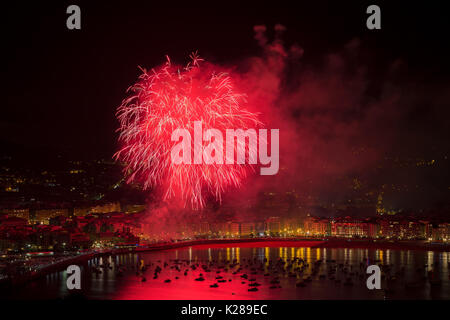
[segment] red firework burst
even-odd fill
[[[225,129],[239,128],[246,129],[260,125],[257,115],[242,108],[241,103],[245,102],[245,95],[235,92],[230,76],[222,72],[215,73],[211,65],[199,66],[200,58],[195,54],[191,54],[192,62],[183,68],[171,64],[168,58],[166,64],[148,72],[144,70],[137,83],[128,89],[131,94],[118,109],[117,116],[120,122],[119,137],[122,147],[114,156],[124,162],[128,182],[141,182],[145,189],[157,187],[162,188],[164,201],[173,198],[181,199],[185,205],[189,202],[193,208],[202,208],[205,204],[205,196],[212,193],[219,202],[223,191],[230,186],[240,186],[247,173],[249,165],[231,164],[173,164],[171,160],[171,149],[174,143],[170,138],[174,129],[183,128],[193,131],[194,121],[202,121],[203,129],[218,129],[225,133]]]

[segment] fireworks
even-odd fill
[[[193,130],[195,121],[202,121],[203,131],[212,128],[224,131],[230,128],[241,128],[246,129],[260,125],[256,114],[242,108],[241,104],[245,102],[245,95],[235,92],[230,76],[226,73],[213,71],[214,67],[205,63],[198,64],[203,60],[193,53],[190,64],[183,68],[171,64],[169,58],[164,65],[150,71],[144,70],[137,83],[128,89],[131,94],[118,109],[117,116],[120,122],[119,137],[122,147],[114,156],[125,163],[124,171],[127,176],[127,182],[141,182],[145,189],[159,187],[163,192],[163,201],[175,198],[182,200],[184,205],[189,204],[194,208],[202,208],[205,204],[205,196],[212,195],[220,202],[223,191],[231,186],[240,186],[248,172],[249,164],[173,164],[171,160],[171,150],[174,144],[171,138],[173,130],[181,128]]]

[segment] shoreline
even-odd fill
[[[328,238],[317,238],[313,239],[309,238],[243,238],[241,239],[209,239],[178,242],[145,248],[138,248],[134,251],[139,252],[173,249],[183,247],[195,246],[199,248],[206,247],[213,245],[217,247],[229,247],[233,244],[245,244],[246,247],[264,247],[268,244],[274,246],[302,247],[321,248],[344,248],[373,249],[406,250],[423,251],[450,252],[450,243],[430,243],[423,240],[414,240],[392,241],[386,240],[364,239]]]
[[[395,241],[379,240],[375,240],[369,239],[359,240],[351,239],[353,240],[343,239],[328,239],[323,242],[319,247],[324,248],[351,248],[379,250],[401,250],[425,251],[446,252],[450,252],[450,244],[433,243],[429,243],[425,241],[417,241],[419,240],[411,241]]]

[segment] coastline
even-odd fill
[[[373,240],[359,240],[351,239],[353,240],[343,239],[330,239],[325,241],[317,247],[326,248],[353,248],[364,249],[397,250],[403,250],[426,251],[446,252],[450,252],[450,244],[432,243],[424,241],[403,241]]]

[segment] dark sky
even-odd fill
[[[260,49],[253,37],[253,26],[263,24],[270,27],[279,22],[287,27],[285,38],[286,43],[299,43],[305,50],[304,61],[312,65],[320,63],[319,57],[340,47],[357,36],[377,59],[373,62],[383,67],[383,62],[399,58],[408,62],[408,67],[414,69],[416,75],[430,75],[437,83],[449,74],[448,12],[444,6],[445,1],[429,1],[416,4],[410,1],[308,1],[235,3],[227,1],[210,1],[203,4],[193,1],[186,1],[181,4],[171,1],[76,1],[54,2],[35,1],[28,3],[2,4],[1,35],[3,57],[2,74],[2,115],[0,119],[0,141],[5,144],[4,153],[12,146],[26,150],[36,147],[63,151],[80,158],[111,157],[116,147],[116,130],[115,110],[125,96],[125,91],[136,79],[139,74],[138,66],[150,68],[163,62],[166,54],[178,62],[185,63],[189,54],[196,50],[209,61],[229,64],[252,55],[257,55]],[[380,5],[382,12],[382,30],[372,31],[366,29],[366,6],[374,3]],[[66,29],[66,7],[71,4],[79,4],[82,14],[82,27],[80,31]],[[450,116],[448,109],[441,117]]]

